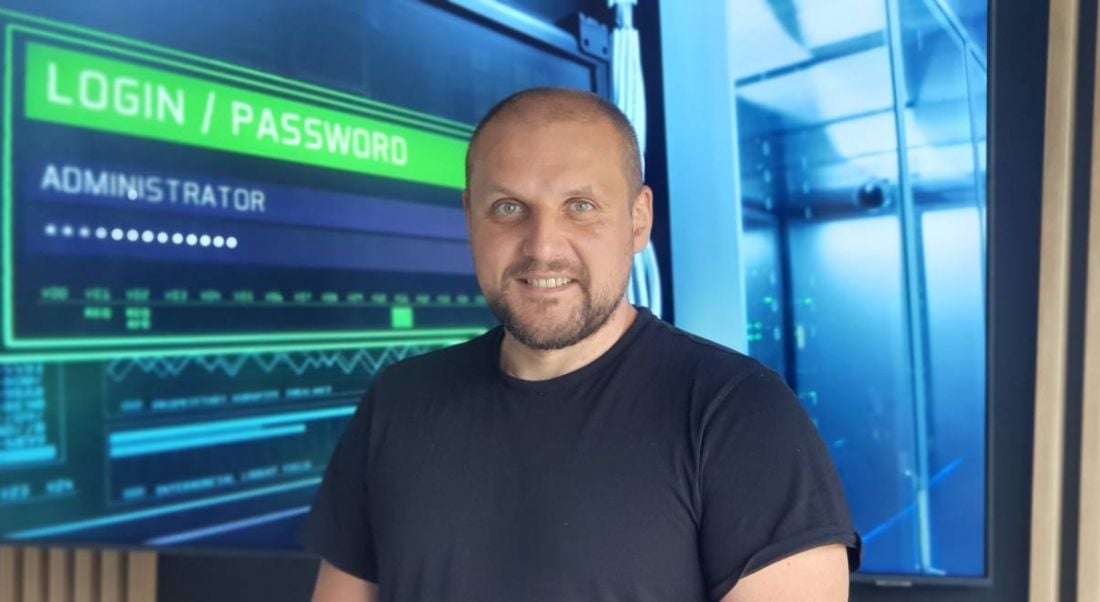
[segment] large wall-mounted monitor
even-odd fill
[[[474,279],[460,199],[465,147],[474,122],[496,100],[517,89],[544,84],[605,91],[607,58],[581,52],[574,36],[494,3],[219,1],[148,2],[111,0],[91,3],[4,2],[0,15],[3,43],[0,178],[0,540],[11,542],[72,542],[161,547],[297,548],[297,530],[340,431],[377,370],[391,362],[473,337],[495,323]]]
[[[784,375],[813,418],[837,465],[864,548],[861,574],[870,580],[906,583],[923,580],[977,584],[988,582],[986,251],[986,192],[987,4],[985,0],[846,0],[839,2],[729,0],[728,20],[719,25],[728,41],[728,85],[733,92],[725,106],[675,122],[670,108],[670,146],[681,131],[702,135],[683,145],[686,166],[708,132],[694,129],[688,119],[728,118],[735,140],[725,155],[737,181],[727,194],[714,195],[677,182],[671,170],[673,293],[677,316],[710,337],[728,336],[732,343]],[[708,323],[679,310],[723,304],[728,323],[708,333]],[[666,100],[682,94],[685,81],[666,77]],[[705,257],[718,239],[730,252],[678,264],[677,257]],[[666,28],[666,45],[700,33]],[[709,238],[699,233],[721,215],[724,232]],[[676,228],[702,215],[692,228]]]
[[[786,374],[816,421],[838,465],[865,548],[863,573],[981,579],[986,575],[985,298],[985,114],[986,80],[984,31],[965,24],[985,24],[985,2],[854,1],[843,19],[813,12],[809,6],[774,20],[799,22],[804,57],[780,28],[769,39],[773,52],[745,54],[736,84],[746,249],[749,352]],[[747,28],[735,32],[738,48],[759,47],[761,32]],[[788,92],[796,87],[806,92],[796,97]]]

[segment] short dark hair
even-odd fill
[[[642,162],[637,134],[628,117],[616,106],[600,96],[578,89],[548,87],[534,87],[514,93],[495,104],[478,123],[471,137],[466,155],[465,174],[468,187],[472,171],[472,154],[483,130],[503,113],[519,113],[529,106],[543,105],[536,116],[548,120],[589,119],[593,117],[605,117],[616,130],[622,142],[624,174],[634,193],[643,184]]]

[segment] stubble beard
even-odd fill
[[[507,291],[502,291],[495,295],[487,296],[488,305],[503,327],[519,342],[530,349],[543,351],[564,349],[585,340],[605,325],[621,301],[626,285],[625,280],[620,287],[614,288],[606,298],[594,298],[585,278],[577,278],[574,283],[580,288],[581,300],[572,313],[563,320],[552,323],[544,316],[544,312],[561,302],[557,299],[548,300],[539,304],[525,319],[517,313],[508,299]]]

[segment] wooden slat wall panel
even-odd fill
[[[96,576],[99,568],[98,555],[90,550],[75,550],[74,555],[73,583],[74,587],[74,602],[100,602],[97,593],[99,581]]]
[[[20,577],[21,573],[18,550],[9,546],[0,546],[0,602],[13,602],[16,598],[17,594],[21,589]]]
[[[151,552],[126,552],[27,547],[0,546],[0,602],[156,602],[157,556]]]
[[[25,548],[22,552],[22,598],[21,602],[46,602],[45,597],[46,573],[45,550],[37,548]]]
[[[47,602],[72,602],[72,588],[71,551],[64,548],[52,548],[48,551]]]
[[[1051,0],[1047,60],[1046,100],[1040,257],[1038,330],[1037,336],[1029,590],[1029,602],[1059,602],[1061,590],[1060,577],[1066,401],[1066,383],[1072,195],[1073,137],[1076,125],[1075,104],[1079,9],[1079,0]]]
[[[121,562],[120,553],[113,551],[105,551],[100,553],[100,602],[115,600],[122,601],[123,566]]]
[[[1100,389],[1100,290],[1100,44],[1097,44],[1094,60],[1093,128],[1090,179],[1090,197],[1086,292],[1084,353],[1082,400],[1082,427],[1078,540],[1077,591],[1079,602],[1100,602],[1100,536]]]
[[[149,552],[133,552],[128,554],[126,587],[127,593],[127,602],[155,602],[156,596],[156,554]]]

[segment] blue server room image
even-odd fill
[[[741,3],[737,8],[731,53],[735,73],[737,146],[743,226],[742,266],[745,282],[748,352],[786,376],[822,432],[848,488],[856,523],[865,543],[864,571],[970,576],[984,575],[985,453],[984,274],[986,40],[986,3],[899,3],[896,8],[879,2],[849,2],[842,10],[846,18],[831,18],[809,6],[777,10],[774,3]]]
[[[338,602],[713,602],[960,601],[1100,601],[1100,179],[1098,5],[1093,0],[102,0],[0,1],[0,602]]]

